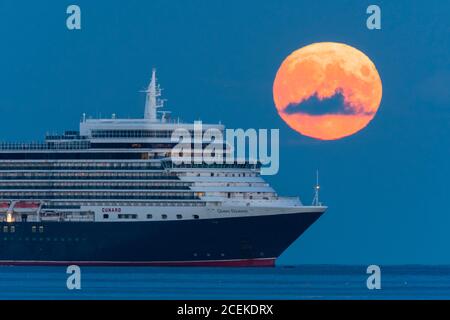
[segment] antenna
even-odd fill
[[[156,74],[156,70],[154,67],[152,70],[152,75],[150,83],[147,90],[141,91],[146,93],[146,100],[144,116],[145,119],[149,119],[152,123],[157,121],[157,109],[163,107],[164,100],[158,99],[161,95],[162,90],[157,82]]]
[[[316,184],[314,188],[315,192],[315,194],[312,202],[312,206],[320,206],[322,205],[320,201],[319,200],[319,193],[320,189],[319,180],[319,170],[316,170]]]
[[[166,121],[167,123],[167,118],[168,118],[167,114],[169,114],[170,116],[171,111],[159,111],[157,112],[162,114],[161,118],[161,122],[165,123]]]

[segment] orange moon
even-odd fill
[[[283,61],[277,73],[273,86],[273,94],[275,105],[280,116],[290,127],[303,135],[322,140],[335,140],[352,135],[364,128],[374,117],[379,107],[382,96],[382,85],[380,77],[374,64],[363,52],[345,44],[329,42],[322,42],[309,45],[293,52]]]

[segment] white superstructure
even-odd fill
[[[324,211],[325,207],[316,202],[314,206],[303,206],[298,198],[287,198],[278,196],[272,187],[261,177],[259,165],[250,163],[216,164],[176,164],[169,160],[174,143],[171,138],[174,130],[181,128],[194,132],[194,124],[170,120],[166,111],[159,118],[157,109],[162,107],[161,91],[153,68],[150,84],[145,92],[146,96],[144,119],[119,119],[114,115],[109,119],[92,119],[83,115],[78,131],[69,131],[62,135],[48,135],[44,143],[0,143],[0,221],[93,221],[97,222],[201,219],[283,214]],[[202,124],[204,131],[213,128],[223,132],[225,127],[220,124]]]

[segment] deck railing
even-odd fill
[[[89,141],[72,141],[70,142],[64,142],[58,143],[50,142],[52,143],[42,142],[27,142],[23,143],[19,142],[0,142],[0,150],[72,150],[87,149],[91,146]]]

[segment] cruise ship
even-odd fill
[[[67,131],[62,135],[48,134],[42,143],[0,143],[0,265],[119,265],[166,266],[273,266],[277,258],[325,212],[326,208],[317,200],[310,206],[303,205],[297,197],[280,197],[261,176],[261,164],[249,161],[220,164],[214,163],[179,163],[172,160],[171,151],[175,144],[171,138],[173,131],[181,128],[192,132],[194,124],[170,120],[167,112],[156,111],[162,105],[161,92],[154,70],[147,90],[145,110],[143,119],[119,119],[114,115],[108,119],[94,119],[82,116],[78,131]],[[203,130],[212,128],[224,132],[223,124],[203,124]]]

